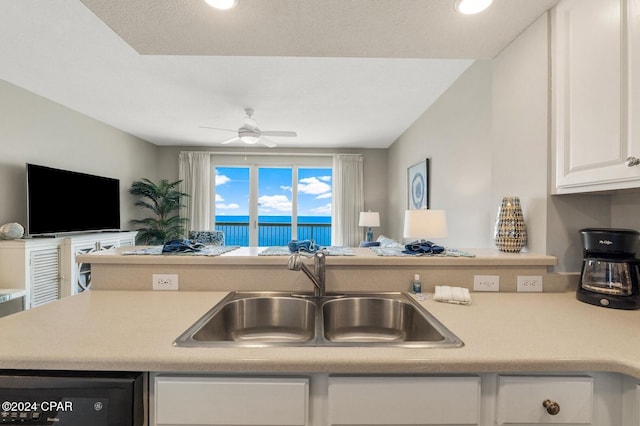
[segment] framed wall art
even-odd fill
[[[408,168],[408,209],[418,209],[429,208],[429,159],[426,159]]]

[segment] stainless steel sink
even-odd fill
[[[232,292],[175,340],[174,345],[198,347],[239,346],[259,347],[264,346],[388,346],[422,348],[447,348],[463,346],[463,342],[458,338],[410,296],[400,292],[380,293],[352,293],[316,298],[309,295],[292,294],[281,292]]]
[[[218,304],[190,328],[184,338],[178,339],[178,344],[190,342],[189,346],[199,346],[198,342],[211,342],[256,343],[260,344],[275,343],[279,344],[307,342],[315,338],[316,305],[313,301],[289,296],[285,294],[265,293],[242,293],[236,292]]]
[[[329,301],[323,304],[324,337],[331,342],[362,343],[398,343],[421,342],[442,342],[446,337],[414,305],[409,303],[400,295],[387,295],[383,297],[377,296],[347,297]]]

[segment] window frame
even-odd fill
[[[273,168],[292,168],[292,180],[291,184],[292,190],[291,234],[293,239],[297,239],[298,223],[298,169],[303,168],[325,168],[331,170],[331,182],[333,188],[333,163],[331,155],[293,155],[289,154],[275,155],[258,155],[236,154],[232,155],[213,155],[211,161],[211,176],[213,184],[211,204],[211,222],[215,229],[216,223],[216,209],[215,202],[217,190],[215,183],[216,167],[249,167],[249,246],[255,246],[259,243],[258,226],[258,169],[262,167]],[[330,218],[333,225],[333,211]]]

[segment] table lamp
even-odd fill
[[[447,228],[446,215],[444,210],[417,209],[419,210],[406,210],[405,213],[403,237],[406,238],[426,239],[435,238],[447,238]]]
[[[371,227],[380,227],[380,220],[378,212],[373,212],[370,211],[366,212],[360,212],[359,219],[359,227],[367,227],[366,241],[370,243],[373,239],[373,233]]]

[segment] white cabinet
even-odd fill
[[[615,373],[529,374],[509,374],[373,375],[338,375],[318,373],[304,376],[285,376],[190,374],[177,373],[150,373],[150,426],[205,425],[291,425],[317,426],[338,425],[478,425],[482,426],[547,424],[554,425],[628,426],[640,426],[640,382]],[[553,414],[556,403],[558,412]]]
[[[362,377],[348,376],[346,377],[330,377],[328,387],[328,413],[330,425],[413,425],[417,424],[432,425],[475,425],[480,423],[480,376],[452,377]]]
[[[623,403],[622,426],[640,426],[640,381],[637,379],[629,376],[625,376],[623,382],[623,386],[622,390],[623,394]]]
[[[91,288],[91,271],[90,264],[76,263],[75,258],[76,256],[119,247],[131,246],[135,245],[136,230],[129,232],[111,232],[84,234],[75,235],[64,239],[63,247],[65,256],[64,269],[64,278],[62,282],[61,296],[64,297],[82,292]]]
[[[187,425],[285,425],[303,426],[308,424],[308,404],[309,378],[281,377],[282,378],[269,377],[168,376],[160,375],[154,377],[153,384],[152,424],[160,426]]]
[[[40,239],[25,239],[0,241],[0,288],[25,289],[24,307],[28,308],[38,306],[59,298],[60,289],[61,251],[62,238],[44,238]]]
[[[593,378],[588,376],[554,377],[528,376],[500,376],[498,380],[498,388],[496,416],[498,425],[521,424],[592,424],[593,402],[593,395],[594,391]]]
[[[67,237],[45,238],[34,238],[0,241],[0,289],[24,289],[26,294],[24,306],[28,309],[64,297],[79,293],[78,288],[85,289],[90,287],[91,274],[89,265],[77,264],[75,260],[76,255],[118,247],[131,246],[135,244],[136,231],[123,232],[80,234]]]
[[[563,0],[554,8],[552,16],[552,106],[555,174],[554,172],[554,192],[559,194],[640,187],[640,162],[628,161],[629,157],[640,158],[640,113],[636,104],[640,101],[640,89],[636,87],[639,83],[640,49],[637,45],[640,21],[637,15],[637,0],[577,0]]]
[[[637,385],[636,386],[636,394],[635,413],[635,425],[640,425],[640,384],[639,384]]]

